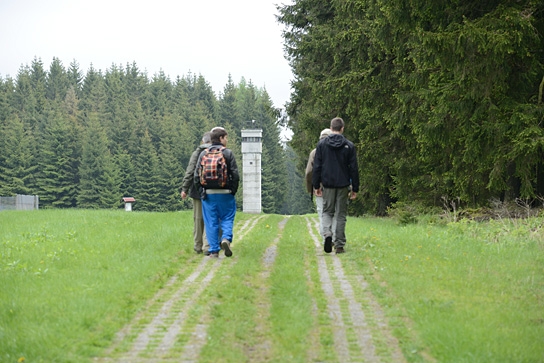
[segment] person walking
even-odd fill
[[[206,149],[211,145],[211,132],[206,132],[203,136],[200,144],[191,155],[182,183],[181,198],[185,199],[189,196],[193,202],[193,229],[194,251],[198,254],[203,253],[209,256],[209,245],[207,241],[206,234],[204,227],[204,221],[202,211],[202,203],[200,198],[200,194],[194,183],[194,174],[196,167],[198,158],[201,152]]]
[[[233,228],[236,211],[236,206],[235,195],[238,189],[239,183],[239,175],[236,160],[232,151],[226,147],[228,142],[228,133],[223,127],[214,127],[211,132],[211,146],[200,153],[194,175],[194,182],[201,193],[202,207],[205,228],[209,246],[210,257],[217,258],[221,249],[224,250],[225,256],[232,257],[232,251],[230,248],[233,238]],[[211,170],[210,165],[202,165],[204,158],[208,158],[209,153],[223,154],[216,158],[218,166],[224,160],[226,167],[226,180],[224,185],[219,181],[214,185],[210,182],[208,183],[207,177],[217,177],[223,170]],[[222,178],[217,178],[217,180],[222,180]]]
[[[345,228],[347,216],[348,199],[355,199],[359,189],[359,176],[356,152],[354,144],[343,136],[345,125],[343,119],[336,117],[331,120],[330,126],[332,134],[319,142],[316,148],[312,177],[312,184],[315,191],[315,196],[323,196],[323,225],[324,251],[328,253],[332,252],[333,243],[337,254],[345,252],[346,237]],[[334,241],[332,230],[332,221],[335,214],[337,218]]]
[[[316,149],[315,147],[310,153],[309,156],[305,172],[306,188],[308,192],[312,197],[315,193],[312,184],[313,167]],[[316,207],[318,215],[319,225],[319,232],[322,237],[323,234],[323,221],[322,217],[323,207],[323,196],[315,196]],[[331,134],[331,128],[326,128],[321,131],[319,141],[325,138]],[[337,220],[336,215],[333,218],[332,225],[333,241],[335,236],[336,220]]]

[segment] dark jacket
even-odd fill
[[[227,170],[228,180],[227,184],[224,189],[231,189],[231,194],[235,195],[238,189],[239,185],[239,174],[237,164],[234,155],[230,149],[226,148],[222,151],[227,164]],[[194,173],[194,183],[200,193],[202,192],[202,187],[200,183],[200,179],[198,173],[198,168],[200,164],[204,150],[199,154]],[[210,147],[216,146],[221,148],[222,144],[218,143],[213,143]]]
[[[200,153],[212,144],[202,144],[198,146],[192,154],[189,161],[182,183],[182,191],[188,194],[190,198],[196,199],[200,199],[200,195],[198,190],[194,184],[194,175],[197,163]]]
[[[351,185],[353,192],[359,192],[359,177],[356,151],[353,143],[345,138],[342,134],[332,134],[319,142],[316,148],[312,177],[312,185],[317,190],[322,183],[324,188],[343,188]]]

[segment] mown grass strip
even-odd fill
[[[277,248],[276,260],[270,278],[270,294],[271,308],[270,315],[274,357],[275,361],[294,362],[306,362],[308,352],[310,348],[308,338],[313,325],[312,306],[312,299],[310,295],[305,272],[305,263],[306,253],[305,246],[307,239],[305,231],[306,227],[304,219],[297,217],[293,217],[288,220]]]
[[[198,356],[202,348],[208,340],[207,333],[210,324],[212,320],[212,311],[215,305],[211,303],[215,287],[213,287],[203,294],[204,298],[199,299],[190,309],[187,315],[186,320],[174,345],[165,357],[166,358],[184,357],[184,359],[195,360]],[[233,245],[239,246],[244,244],[245,235],[255,227],[264,216],[257,216],[249,214],[238,213],[237,216],[234,231],[234,241]],[[266,224],[264,228],[270,228]],[[237,251],[243,251],[239,247]]]
[[[309,227],[311,232],[305,235],[305,242],[304,246],[306,275],[308,279],[309,292],[315,307],[314,325],[312,329],[312,334],[318,334],[319,345],[309,348],[313,351],[309,352],[315,355],[314,361],[333,362],[338,362],[338,356],[334,344],[334,328],[329,313],[328,299],[322,287],[321,277],[319,271],[318,257],[321,258],[322,250],[321,246],[322,242],[318,230],[318,221],[315,215],[307,216],[303,219],[306,227],[307,232]],[[317,239],[318,248],[316,250],[316,240],[313,238]]]
[[[255,227],[247,233],[241,241],[234,238],[232,249],[234,254],[232,258],[225,258],[217,273],[215,281],[209,286],[200,303],[212,304],[211,315],[211,322],[208,328],[208,341],[201,351],[200,362],[239,362],[246,361],[252,347],[259,343],[257,339],[255,318],[259,276],[262,269],[262,255],[278,233],[278,222],[284,217],[271,215],[260,219]]]
[[[188,311],[185,323],[172,348],[164,358],[176,358],[183,357],[186,359],[196,359],[196,358],[200,352],[200,349],[204,344],[200,342],[200,337],[195,337],[194,334],[196,334],[199,327],[208,327],[210,323],[211,311],[212,306],[210,304],[202,303],[203,304],[196,303]],[[200,334],[207,335],[207,328]],[[188,347],[187,345],[191,343],[196,346]],[[207,342],[207,337],[205,339]]]
[[[170,301],[167,301],[163,306],[160,313],[153,318],[156,320],[146,327],[149,332],[150,336],[148,336],[149,342],[145,348],[140,354],[140,356],[151,358],[152,357],[159,357],[172,347],[174,340],[172,336],[177,337],[177,331],[184,323],[186,316],[186,311],[191,305],[191,301],[200,295],[202,290],[206,287],[207,283],[205,281],[208,273],[213,274],[218,264],[211,264],[219,261],[209,261],[205,266],[204,271],[194,271],[190,280],[185,280],[183,284]]]
[[[126,332],[120,337],[116,336],[116,340],[113,345],[108,348],[103,354],[107,356],[119,356],[119,354],[128,352],[133,346],[136,339],[157,314],[161,311],[165,303],[175,298],[175,294],[187,284],[187,278],[194,273],[195,270],[201,270],[205,271],[207,267],[202,265],[202,258],[198,256],[191,256],[186,260],[186,264],[182,266],[180,271],[173,276],[166,286],[162,286],[155,296],[148,302],[146,306],[139,311],[133,322],[123,328]],[[202,271],[199,276],[200,280],[204,274]],[[173,314],[178,310],[173,310]]]
[[[357,302],[361,304],[361,307],[365,315],[365,320],[372,332],[372,340],[376,349],[376,353],[382,362],[402,362],[403,356],[397,339],[393,336],[392,331],[393,327],[384,315],[383,310],[369,289],[365,276],[359,271],[353,268],[353,264],[345,262],[346,255],[341,255],[342,265],[347,279],[353,291],[354,297]]]

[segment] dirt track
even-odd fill
[[[117,335],[113,343],[105,352],[105,358],[95,358],[96,362],[142,363],[165,362],[197,362],[201,351],[207,342],[207,331],[211,318],[209,312],[211,307],[204,307],[197,323],[189,324],[186,314],[204,292],[208,289],[225,257],[221,255],[219,259],[202,258],[198,264],[181,268],[147,304],[145,308],[126,326]],[[366,279],[361,275],[347,274],[342,265],[342,255],[324,254],[318,234],[318,219],[305,217],[307,232],[314,242],[320,286],[327,301],[327,311],[331,323],[337,362],[406,362],[397,340],[391,333],[383,311],[367,287]],[[276,249],[288,217],[279,223],[279,234],[270,244],[262,258],[262,269],[259,279],[266,281],[274,264],[276,256]],[[268,361],[273,358],[269,356],[270,343],[264,337],[261,344],[246,351],[248,362]],[[257,331],[260,325],[264,326],[269,314],[270,303],[266,298],[266,284],[263,285],[257,304],[258,313],[256,319]],[[237,239],[242,240],[264,216],[257,216],[235,227]],[[312,348],[319,344],[318,334],[310,334]],[[310,362],[319,361],[313,348],[307,355]],[[317,317],[318,311],[317,305],[314,301],[313,315]],[[376,342],[381,342],[377,347]]]

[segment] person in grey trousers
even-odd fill
[[[205,232],[201,198],[198,190],[194,184],[194,174],[198,158],[201,152],[206,149],[211,145],[211,132],[207,132],[203,135],[201,143],[192,154],[183,179],[181,195],[182,199],[186,199],[188,195],[193,201],[193,218],[194,224],[193,228],[194,250],[198,254],[203,253],[209,256],[209,246]]]
[[[343,136],[345,123],[341,118],[337,117],[330,122],[331,135],[320,141],[317,146],[314,161],[312,177],[312,184],[315,191],[315,196],[323,196],[323,224],[324,252],[330,253],[334,244],[337,254],[345,252],[346,237],[345,232],[348,204],[349,199],[355,199],[359,190],[359,173],[356,152],[354,144]],[[332,222],[335,215],[337,220],[333,242]]]
[[[315,156],[316,148],[315,148],[310,152],[305,172],[306,188],[310,195],[315,195],[314,190],[312,184],[312,177],[314,160]],[[319,223],[319,231],[320,235],[323,235],[323,221],[322,217],[323,213],[323,196],[315,196],[315,200]],[[330,128],[326,128],[321,131],[319,141],[327,137],[331,134]],[[336,218],[333,218],[332,226],[333,240],[335,236],[336,222]]]

